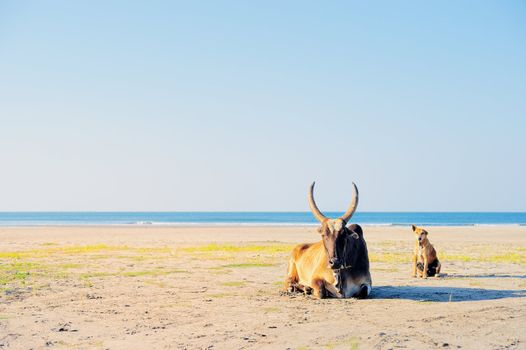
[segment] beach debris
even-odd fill
[[[94,294],[92,294],[88,293],[87,295],[86,293],[86,298],[89,299],[101,299],[104,297]]]
[[[67,323],[62,324],[55,328],[52,328],[53,331],[58,332],[77,332],[78,330],[72,328],[71,322],[67,322]]]

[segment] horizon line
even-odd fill
[[[310,213],[310,210],[300,211],[273,211],[257,210],[253,211],[249,210],[219,210],[215,211],[211,210],[25,210],[21,211],[0,211],[0,214],[13,213]],[[483,210],[483,211],[464,210],[456,211],[381,211],[376,211],[358,211],[355,213],[446,213],[444,214],[453,213],[509,213],[526,214],[526,211],[517,211],[513,210],[509,211],[504,210],[490,211]],[[333,210],[328,210],[324,213],[340,213],[345,211]]]

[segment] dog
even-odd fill
[[[412,225],[412,229],[415,235],[415,245],[413,253],[413,262],[412,277],[417,277],[417,269],[421,278],[426,278],[429,276],[439,277],[441,268],[441,264],[439,260],[435,249],[428,239],[428,233],[425,229]]]

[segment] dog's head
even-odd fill
[[[415,237],[415,238],[421,246],[427,239],[428,233],[425,229],[417,227],[416,225],[412,225],[412,229],[414,233]]]

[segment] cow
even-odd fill
[[[315,182],[313,182],[308,192],[308,200],[311,211],[314,216],[322,225],[316,229],[321,235],[321,239],[318,243],[300,244],[294,247],[288,264],[287,276],[284,289],[290,292],[299,291],[306,293],[311,293],[318,298],[332,297],[341,298],[365,298],[369,296],[372,288],[372,284],[369,267],[369,262],[367,246],[363,236],[362,228],[355,224],[347,225],[357,208],[359,194],[356,186],[353,182],[354,194],[351,204],[347,210],[341,217],[334,219],[327,218],[318,208],[315,202],[313,194]]]

